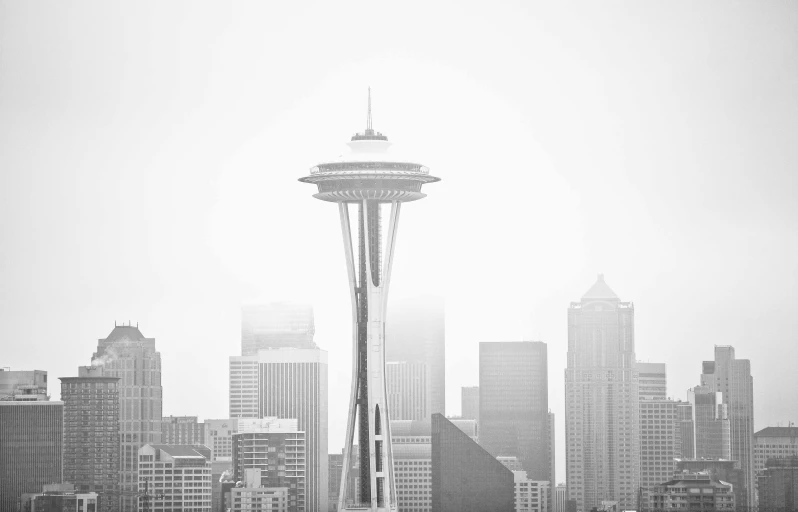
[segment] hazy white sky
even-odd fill
[[[51,393],[58,398],[58,376],[74,376],[116,321],[136,321],[163,354],[164,414],[224,417],[227,413],[227,357],[240,351],[240,304],[289,299],[315,303],[318,344],[330,352],[330,451],[342,446],[349,377],[349,301],[336,208],[311,198],[313,187],[295,181],[317,162],[338,155],[351,134],[364,127],[366,86],[374,90],[374,126],[388,135],[397,149],[429,166],[444,181],[427,187],[428,198],[403,208],[391,294],[396,297],[430,292],[447,297],[447,410],[459,413],[459,387],[478,384],[478,341],[535,339],[549,343],[550,405],[558,417],[558,480],[563,480],[563,371],[566,361],[566,308],[586,291],[601,271],[621,299],[635,302],[637,358],[668,364],[670,394],[681,399],[698,380],[701,360],[712,358],[714,344],[734,344],[738,357],[752,359],[757,428],[798,419],[798,347],[798,2],[596,2],[538,5],[528,2],[318,2],[185,3],[171,2],[1,2],[0,17],[0,365],[49,371]]]

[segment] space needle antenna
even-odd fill
[[[369,86],[368,88],[368,101],[367,122],[367,126],[366,128],[367,132],[373,131],[372,130],[372,123],[371,102],[371,90]]]

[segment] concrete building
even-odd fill
[[[681,430],[683,423],[679,418],[679,413],[678,409],[684,402],[670,400],[662,398],[642,399],[639,404],[640,418],[640,452],[641,466],[640,483],[644,500],[652,488],[672,478],[675,470],[675,459],[683,457],[682,450],[682,437]]]
[[[232,436],[237,430],[238,418],[229,418],[227,419],[206,419],[204,423],[204,432],[205,438],[203,444],[211,450],[211,461],[232,461]],[[257,395],[257,387],[255,392]]]
[[[230,489],[231,497],[230,512],[287,512],[297,509],[290,506],[289,489],[285,487],[265,487],[262,483],[262,469],[246,469],[241,483]]]
[[[757,478],[764,473],[767,460],[772,459],[794,457],[798,457],[798,427],[791,425],[787,427],[767,427],[759,431],[754,434],[754,467]]]
[[[471,419],[476,420],[477,424],[479,424],[479,386],[473,386],[471,387],[461,387],[461,417],[464,419]]]
[[[120,507],[119,485],[120,475],[120,437],[119,424],[120,418],[119,377],[104,376],[102,366],[96,367],[79,367],[78,377],[61,377],[61,398],[64,403],[64,429],[63,474],[64,481],[73,484],[79,493],[98,492],[100,496],[97,505],[97,512],[117,512]]]
[[[639,394],[640,400],[664,400],[668,398],[667,393],[667,376],[665,363],[651,363],[638,361],[634,365],[638,372],[639,378]]]
[[[0,512],[16,512],[23,493],[35,493],[40,491],[44,485],[62,481],[62,466],[64,406],[63,402],[43,400],[31,401],[27,400],[0,400]]]
[[[388,398],[389,418],[399,420],[421,420],[429,417],[427,376],[428,377],[427,363],[422,362],[386,362],[386,374]]]
[[[728,406],[728,416],[730,424],[731,446],[731,459],[738,461],[745,474],[746,495],[737,494],[739,505],[752,508],[756,505],[753,445],[754,421],[753,386],[750,361],[746,359],[736,359],[734,347],[729,346],[715,346],[714,361],[704,361],[700,385],[707,386],[712,391],[722,393],[723,403]]]
[[[770,458],[766,460],[765,468],[758,478],[759,510],[763,512],[776,511],[794,511],[798,510],[798,466],[798,456],[787,456],[789,457]]]
[[[547,347],[544,342],[519,342],[500,342],[480,343],[479,365],[480,379],[479,387],[480,427],[479,436],[481,446],[495,456],[517,456],[530,479],[537,481],[551,481],[550,441],[548,403]]]
[[[283,348],[262,350],[253,356],[230,356],[230,418],[239,418],[238,428],[241,432],[242,419],[270,417],[298,420],[298,430],[305,433],[307,446],[306,483],[306,508],[308,512],[325,512],[328,507],[328,460],[327,439],[328,435],[327,384],[327,352],[320,349],[304,349]],[[252,393],[255,397],[254,412],[238,408],[233,398]]]
[[[676,410],[679,427],[680,437],[679,441],[681,445],[680,451],[684,459],[695,459],[695,435],[694,408],[693,404],[689,402],[677,402]]]
[[[714,392],[709,386],[696,386],[688,391],[688,398],[693,404],[693,421],[695,432],[694,436],[695,448],[695,459],[731,459],[731,426],[728,415],[728,405],[723,403],[722,393]]]
[[[315,327],[313,310],[311,305],[285,302],[278,302],[264,305],[249,305],[242,307],[242,322],[241,327],[242,355],[256,355],[259,349],[287,348],[312,349],[317,347],[314,341]]]
[[[307,456],[306,433],[298,429],[297,419],[281,419],[272,416],[260,419],[243,419],[238,422],[239,431],[233,434],[233,467],[236,481],[245,481],[248,470],[258,470],[259,486],[249,482],[246,488],[287,489],[287,512],[306,512],[307,508]]]
[[[121,500],[121,512],[136,512],[138,499],[134,496],[138,489],[138,450],[146,444],[160,443],[163,395],[161,380],[161,362],[160,353],[155,350],[155,338],[145,338],[136,325],[116,325],[106,339],[99,339],[97,350],[92,357],[92,367],[102,366],[103,376],[119,378],[120,449],[120,490],[124,495]]]
[[[528,479],[525,471],[513,471],[515,491],[515,512],[548,512],[550,500],[550,483],[547,481],[534,481]]]
[[[432,418],[431,469],[431,510],[437,512],[513,512],[515,508],[515,485],[513,473],[454,424],[440,414],[434,414]]]
[[[173,511],[192,512],[211,512],[212,492],[210,451],[202,446],[147,444],[138,450],[137,493],[144,502],[144,509],[151,512],[169,512]]]
[[[566,485],[561,483],[556,485],[554,495],[553,504],[553,508],[554,512],[567,512],[567,490]]]
[[[162,444],[179,445],[205,445],[206,440],[205,431],[205,423],[199,422],[197,416],[169,416],[163,418],[161,430],[162,434]]]
[[[705,474],[714,480],[719,480],[732,485],[732,490],[735,496],[735,503],[739,498],[738,493],[744,493],[744,473],[737,461],[729,460],[693,459],[677,459],[675,472],[672,478],[676,479],[681,478],[686,474]]]
[[[629,302],[622,302],[599,274],[597,282],[585,293],[580,302],[572,302],[568,312],[568,361],[565,373],[566,403],[565,415],[567,488],[570,498],[577,502],[577,512],[586,512],[601,505],[601,501],[618,501],[622,509],[634,509],[637,505],[640,469],[639,407],[638,371],[635,366],[634,323],[634,305]]]
[[[694,474],[686,473],[679,477],[660,484],[654,490],[651,497],[653,510],[671,510],[708,511],[735,511],[735,498],[731,484],[711,478],[707,473]]]
[[[428,419],[432,413],[445,414],[445,310],[443,297],[421,296],[419,297],[392,300],[388,307],[388,316],[386,326],[386,361],[424,364],[426,371],[426,415],[422,418],[397,418],[391,415],[391,419]]]
[[[101,509],[98,500],[98,494],[94,492],[78,492],[73,484],[67,483],[56,483],[43,486],[41,493],[23,494],[20,505],[19,512],[94,512]]]
[[[0,368],[0,401],[6,401],[10,400],[21,401],[34,401],[47,400],[47,372],[42,370],[20,371],[15,371],[5,368]]]

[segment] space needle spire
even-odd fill
[[[352,365],[353,370],[338,511],[396,512],[397,508],[385,372],[385,325],[387,302],[400,208],[403,202],[415,201],[427,196],[420,191],[423,184],[436,182],[440,179],[430,175],[426,166],[393,158],[387,150],[391,144],[386,136],[372,128],[371,93],[369,88],[367,123],[366,130],[353,136],[348,144],[350,153],[334,161],[319,164],[298,181],[317,185],[319,191],[313,196],[320,200],[337,203],[340,217],[352,309],[353,340]],[[351,494],[348,484],[351,471],[357,471],[361,482],[358,491]],[[356,433],[357,435],[359,469],[351,470]],[[383,236],[383,220],[386,216],[387,228]]]

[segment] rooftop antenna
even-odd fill
[[[367,123],[366,132],[369,133],[373,131],[372,126],[371,100],[371,90],[369,85],[368,90],[368,102]]]

